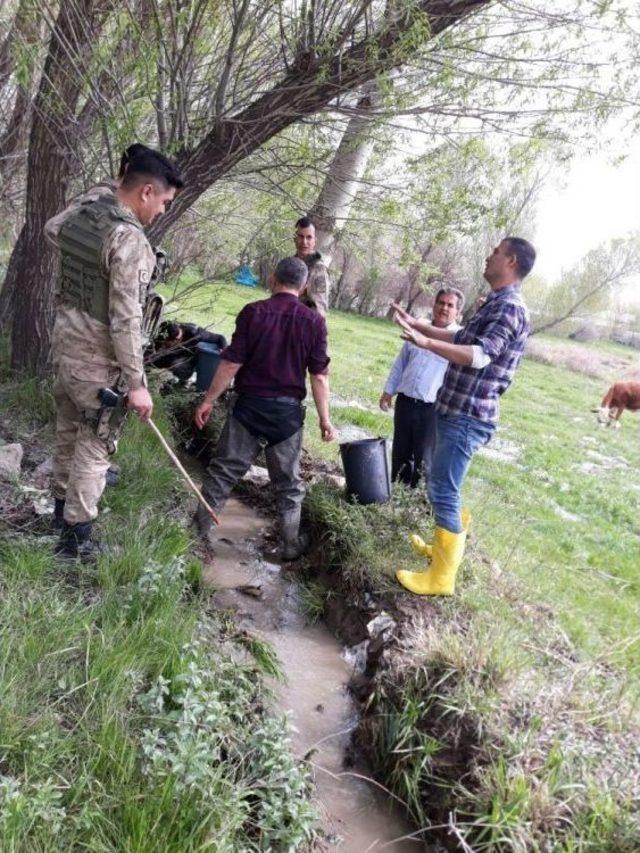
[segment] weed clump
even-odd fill
[[[324,566],[340,568],[344,582],[353,589],[379,591],[394,589],[393,572],[395,568],[413,567],[414,559],[408,541],[409,533],[419,531],[426,535],[432,526],[430,511],[423,493],[395,485],[391,501],[383,504],[362,505],[347,502],[341,492],[327,484],[315,483],[308,491],[304,506],[306,515],[312,527]]]
[[[508,659],[508,632],[491,637],[484,626],[471,620],[463,633],[440,612],[427,624],[417,624],[408,632],[394,666],[380,674],[369,699],[366,721],[358,736],[379,773],[395,794],[405,801],[414,820],[445,841],[468,844],[473,850],[635,850],[640,832],[640,758],[634,746],[639,731],[620,706],[620,696],[609,672],[587,664],[577,666],[568,660],[552,660],[545,654],[534,662],[524,654]]]

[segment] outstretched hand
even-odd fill
[[[429,345],[430,339],[416,330],[402,319],[398,317],[396,321],[401,328],[401,338],[414,344],[419,347],[426,349],[430,349]]]
[[[396,302],[392,302],[391,306],[394,310],[393,321],[401,325],[403,322],[411,327],[415,321],[411,315]]]

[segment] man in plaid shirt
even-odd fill
[[[431,566],[424,572],[398,571],[396,576],[402,585],[416,594],[448,595],[454,592],[456,574],[463,556],[469,520],[469,514],[461,510],[460,491],[473,454],[489,441],[496,427],[499,410],[498,398],[511,384],[530,330],[529,313],[521,294],[521,281],[531,270],[535,261],[535,250],[527,240],[515,237],[505,237],[486,260],[484,276],[491,288],[491,293],[466,326],[456,332],[435,327],[424,321],[416,320],[394,303],[395,318],[403,330],[402,337],[448,360],[450,364],[436,400],[437,420],[437,438],[428,490],[436,522],[432,546],[425,544],[419,536],[411,536],[412,544],[418,553],[431,557]]]

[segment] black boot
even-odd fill
[[[207,511],[202,504],[198,503],[198,506],[193,521],[198,532],[201,540],[206,549],[211,555],[215,554],[216,535],[213,520],[211,516]]]
[[[64,518],[63,516],[65,504],[65,499],[54,498],[54,513],[52,523],[52,530],[56,532],[61,532],[64,524]]]
[[[64,559],[78,559],[82,562],[87,563],[95,562],[100,555],[104,552],[104,548],[98,543],[91,539],[93,522],[78,523],[70,525],[64,521],[59,542],[55,549],[55,554]]]
[[[299,509],[281,515],[281,533],[282,541],[281,560],[288,561],[296,560],[308,550],[310,543],[310,538],[308,534],[300,532],[300,519],[301,513]]]

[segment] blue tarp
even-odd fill
[[[234,281],[239,284],[246,286],[253,287],[257,286],[258,282],[258,278],[252,272],[248,264],[243,264],[239,269],[234,278]]]

